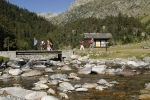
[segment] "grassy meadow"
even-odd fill
[[[148,22],[150,19],[150,15],[148,15],[146,16],[140,20],[142,21],[140,22],[144,23]],[[148,25],[147,28],[150,28],[150,25]]]
[[[81,51],[80,50],[76,50],[75,53],[80,55],[83,56],[88,55],[89,53],[90,57],[90,58],[97,59],[106,59],[111,58],[109,59],[114,58],[127,58],[136,57],[138,59],[142,59],[147,56],[150,56],[150,49],[144,49],[141,47],[146,46],[150,46],[150,41],[146,42],[145,42],[133,44],[122,45],[110,46],[107,50],[106,52],[106,48],[93,48],[93,49],[89,51],[88,48],[84,48],[86,49]]]

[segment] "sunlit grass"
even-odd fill
[[[141,47],[146,46],[150,46],[150,42],[142,42],[144,43],[139,43],[133,44],[123,45],[119,46],[119,45],[109,47],[106,52],[106,48],[93,48],[93,50],[89,51],[87,50],[89,49],[86,49],[83,51],[78,50],[74,53],[80,54],[82,56],[90,55],[90,58],[96,59],[100,59],[115,58],[127,58],[136,57],[138,59],[142,59],[147,56],[150,56],[150,49],[144,49]]]
[[[9,58],[5,57],[1,57],[0,55],[0,62],[3,62],[9,60]]]
[[[149,19],[150,21],[150,15],[148,15],[142,19],[141,22],[144,23],[148,21]]]

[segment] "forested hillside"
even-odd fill
[[[38,17],[35,12],[30,12],[26,9],[20,8],[18,6],[10,4],[11,3],[4,1],[6,0],[1,0],[0,3],[0,34],[0,50],[29,50],[33,49],[33,37],[37,38],[39,42],[42,40],[47,41],[45,40],[50,39],[52,41],[53,45],[53,49],[64,49],[62,48],[72,49],[78,47],[79,47],[79,42],[83,37],[83,33],[112,33],[113,37],[114,38],[110,40],[109,45],[115,45],[119,44],[120,45],[130,43],[136,43],[142,41],[144,41],[148,39],[150,35],[150,31],[149,24],[149,20],[142,19],[146,22],[141,23],[140,19],[136,17],[128,17],[127,15],[119,13],[117,16],[107,16],[103,19],[90,17],[91,18],[80,18],[75,20],[75,21],[67,23],[63,26],[56,26],[47,21],[42,17]],[[38,46],[40,50],[40,42]]]
[[[44,19],[45,18],[39,17],[35,14],[37,13],[31,12],[30,12],[26,9],[20,8],[17,6],[13,5],[8,2],[4,0],[0,0],[0,35],[0,50],[6,50],[8,46],[9,46],[11,50],[22,49],[32,49],[33,47],[33,38],[36,37],[39,41],[43,39],[46,39],[46,37],[48,33],[53,31],[56,27],[49,22]]]
[[[58,44],[61,46],[65,45],[69,46],[70,44],[74,49],[74,47],[79,46],[79,42],[83,37],[83,33],[92,33],[96,32],[100,33],[112,33],[113,37],[114,38],[110,40],[110,44],[108,45],[114,45],[118,44],[120,45],[130,43],[137,43],[145,40],[149,37],[150,33],[150,32],[147,28],[146,30],[146,25],[142,24],[138,18],[130,17],[125,16],[125,15],[120,14],[117,16],[108,16],[104,19],[92,18],[85,18],[87,19],[82,18],[70,23],[66,24],[65,26],[54,31],[51,37],[56,37],[55,40],[57,40]],[[54,35],[59,35],[57,36]]]

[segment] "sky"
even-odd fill
[[[30,12],[43,13],[48,13],[46,12],[55,13],[61,13],[67,10],[69,7],[71,3],[75,2],[75,0],[6,0],[8,1],[12,4],[19,6],[20,8],[24,8],[29,10]]]

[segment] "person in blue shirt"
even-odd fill
[[[35,50],[39,49],[37,47],[38,41],[35,37],[34,40],[34,50]]]

